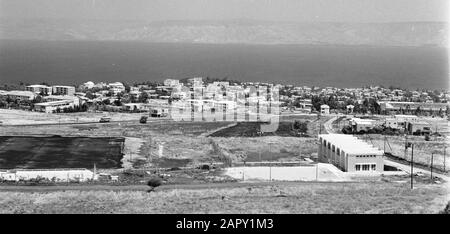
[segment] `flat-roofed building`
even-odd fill
[[[55,95],[68,95],[73,96],[75,93],[75,87],[71,86],[65,86],[55,85],[57,86],[52,86],[54,96]]]
[[[324,115],[329,114],[330,114],[330,107],[328,105],[324,104],[320,106],[320,113],[322,114],[326,114]]]
[[[354,132],[358,132],[362,133],[367,132],[375,127],[376,121],[377,120],[367,119],[355,118],[351,118],[349,122],[352,128],[353,133]]]
[[[74,104],[73,101],[69,100],[61,100],[59,101],[53,101],[49,102],[37,103],[34,105],[34,110],[37,111],[41,112],[50,113],[56,112],[58,108],[62,111],[66,108],[74,108]]]
[[[378,102],[380,106],[381,113],[384,114],[437,114],[442,113],[440,114],[445,114],[446,110],[450,107],[450,103],[435,103],[413,102],[393,102],[387,101],[389,102]]]
[[[383,172],[384,168],[383,155],[383,151],[351,135],[337,134],[323,134],[318,136],[319,140],[318,157],[319,161],[332,164],[344,171],[349,172]]]
[[[0,179],[7,181],[16,181],[25,180],[25,181],[39,178],[57,182],[81,181],[80,182],[97,179],[97,175],[93,172],[87,169],[83,168],[68,168],[66,169],[63,168],[59,169],[24,169],[4,170],[0,170]]]
[[[167,79],[165,80],[164,81],[164,86],[174,87],[175,86],[179,86],[180,84],[179,80],[173,79]]]
[[[52,93],[52,87],[51,87],[44,85],[28,85],[30,86],[26,86],[26,91],[29,91],[34,93],[48,95]]]
[[[33,92],[29,91],[23,91],[15,90],[13,91],[9,91],[3,94],[11,99],[16,100],[31,100],[35,98],[36,96],[37,95]]]

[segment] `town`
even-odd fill
[[[447,146],[449,134],[450,92],[446,90],[410,90],[393,87],[374,86],[357,88],[313,87],[275,84],[262,82],[246,82],[206,77],[194,77],[181,79],[167,79],[162,82],[141,82],[130,85],[124,82],[102,83],[87,82],[74,86],[42,84],[2,84],[0,92],[0,163],[0,182],[6,185],[55,185],[80,183],[88,185],[145,185],[149,179],[158,178],[163,186],[196,186],[200,183],[234,187],[241,182],[326,182],[335,184],[358,182],[356,186],[368,186],[367,181],[376,182],[377,188],[390,190],[406,184],[411,187],[445,183],[448,179],[448,159]],[[265,128],[275,122],[276,129]]]

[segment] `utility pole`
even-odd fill
[[[318,161],[316,164],[316,181],[318,181]]]
[[[433,179],[433,159],[434,153],[431,153],[431,169],[430,167],[431,175],[431,182]]]
[[[411,154],[411,189],[413,189],[413,175],[414,177],[413,172],[413,156],[414,144],[411,144],[412,149]]]
[[[407,140],[407,135],[405,132],[405,147],[404,158],[406,161],[407,157],[407,147],[408,149],[407,143],[408,145]]]
[[[269,162],[269,177],[270,181],[272,181],[271,170],[271,163],[273,162]],[[269,153],[271,157],[272,160],[271,146],[271,143],[269,143]]]
[[[446,147],[444,144],[444,163],[443,161],[444,165],[444,174],[446,171]]]

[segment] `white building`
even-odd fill
[[[351,118],[349,122],[352,128],[352,131],[355,132],[366,132],[375,127],[376,121],[377,120],[367,119],[355,118]]]
[[[165,80],[164,81],[164,86],[175,87],[175,86],[179,86],[180,84],[179,80],[173,79],[167,79]]]
[[[57,86],[52,86],[54,96],[55,95],[69,95],[73,96],[75,92],[75,87],[71,86],[63,86],[55,85]]]
[[[51,113],[56,112],[58,108],[62,111],[67,108],[74,108],[74,104],[73,101],[67,100],[62,100],[58,101],[53,101],[49,102],[37,103],[34,105],[34,110],[40,112]]]
[[[115,83],[110,83],[108,84],[109,90],[113,92],[114,94],[115,95],[122,92],[125,92],[125,86],[120,82],[113,82]]]
[[[338,134],[323,134],[319,136],[319,141],[318,158],[320,162],[330,163],[344,171],[349,172],[383,172],[384,170],[383,151],[382,151],[363,141],[350,135]]]
[[[71,169],[24,169],[6,170],[0,171],[0,179],[10,181],[18,181],[22,180],[27,181],[29,180],[41,178],[56,182],[78,181],[82,182],[90,180],[96,180],[97,176],[91,171],[87,169],[80,169],[75,168]]]
[[[52,87],[51,87],[44,85],[28,85],[30,86],[26,86],[26,91],[29,91],[37,94],[41,94],[48,95],[52,93]]]
[[[90,81],[83,83],[80,88],[85,89],[91,89],[95,87],[95,86],[94,82]]]
[[[36,96],[37,95],[33,92],[29,91],[23,91],[13,90],[15,91],[10,91],[6,92],[3,94],[11,99],[16,100],[31,100],[35,98]]]
[[[328,105],[324,104],[320,106],[320,113],[323,114],[330,114],[330,107]]]

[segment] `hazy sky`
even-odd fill
[[[152,21],[167,20],[198,20],[207,19],[211,20],[234,19],[239,19],[243,18],[276,21],[321,21],[344,22],[381,22],[404,21],[448,21],[449,0],[0,0],[0,13],[3,18],[44,18],[107,19],[140,19]]]

